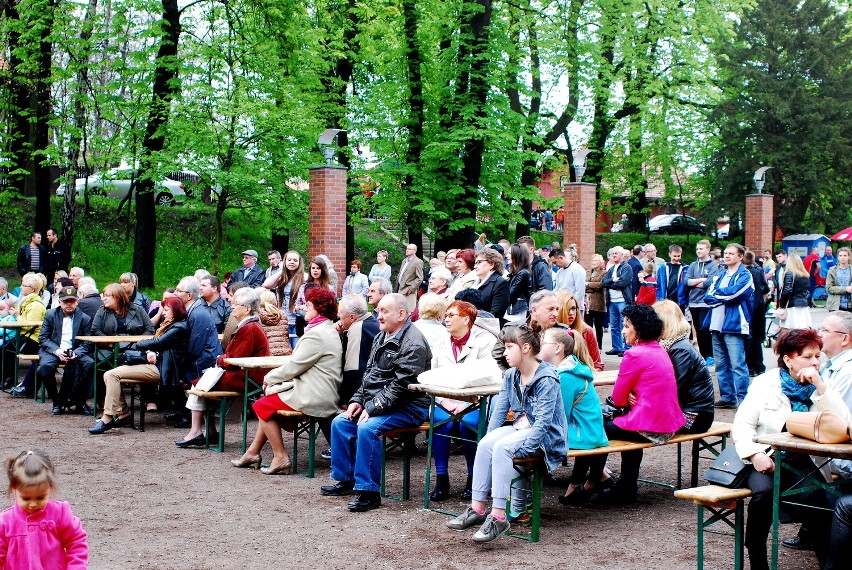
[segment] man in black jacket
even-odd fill
[[[331,477],[339,483],[321,488],[321,495],[332,496],[358,495],[347,505],[350,511],[359,513],[380,507],[380,485],[383,448],[382,434],[388,430],[420,426],[428,416],[429,399],[407,389],[410,384],[415,384],[420,373],[430,368],[432,354],[425,337],[409,321],[405,296],[395,293],[387,295],[380,301],[377,312],[381,332],[375,337],[361,386],[351,398],[346,412],[337,416],[332,422],[331,457]]]
[[[629,264],[624,261],[624,256],[630,253],[616,245],[608,251],[608,259],[613,265],[605,271],[601,286],[605,289],[605,298],[608,306],[612,348],[605,354],[622,356],[627,348],[622,335],[622,311],[626,306],[634,303],[634,293],[632,289],[633,273]]]
[[[89,335],[92,319],[78,308],[77,292],[73,286],[66,286],[61,289],[58,295],[60,306],[47,312],[39,336],[39,365],[37,371],[38,381],[46,386],[49,397],[53,400],[53,415],[62,414],[64,406],[74,406],[77,413],[88,415],[92,413],[86,404],[86,400],[94,362],[89,353],[89,344],[78,341],[76,337]],[[58,394],[55,378],[56,371],[60,363],[64,363],[65,367],[61,388]]]
[[[541,257],[535,254],[535,242],[533,238],[529,236],[523,236],[517,239],[517,243],[526,247],[530,253],[530,263],[531,285],[530,292],[533,293],[542,289],[553,290],[553,279],[552,272],[548,263]]]
[[[765,373],[765,369],[763,353],[763,346],[766,336],[765,316],[766,310],[765,295],[769,294],[769,287],[762,269],[755,263],[755,254],[751,251],[746,251],[744,255],[744,264],[752,276],[754,284],[753,310],[750,325],[751,337],[747,347],[747,363],[750,377]]]
[[[49,228],[46,232],[48,244],[46,251],[46,260],[44,266],[44,273],[49,281],[53,279],[54,273],[58,270],[68,271],[70,260],[70,252],[66,244],[58,239],[58,235],[55,228]]]
[[[261,286],[265,279],[265,270],[257,265],[258,255],[257,251],[250,249],[242,252],[243,266],[237,269],[232,272],[231,282],[245,281],[250,287],[255,288]]]
[[[44,269],[47,258],[46,250],[41,244],[42,237],[40,232],[33,232],[31,235],[31,241],[20,247],[17,256],[17,270],[21,276],[31,272],[40,272]],[[48,280],[52,281],[52,276],[48,276]]]

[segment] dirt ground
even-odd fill
[[[653,570],[695,568],[697,514],[692,504],[674,498],[671,489],[642,483],[637,505],[614,508],[577,508],[561,506],[556,500],[567,482],[568,468],[559,468],[556,483],[545,488],[541,542],[535,544],[503,537],[489,545],[480,546],[469,540],[473,532],[457,533],[445,528],[447,516],[421,508],[425,455],[413,460],[411,502],[384,500],[381,509],[358,514],[346,510],[347,499],[322,497],[318,487],[329,482],[328,462],[318,458],[316,479],[297,476],[265,476],[255,471],[232,468],[228,460],[239,456],[240,426],[236,415],[228,421],[226,454],[203,449],[181,450],[171,443],[186,432],[165,425],[160,414],[149,414],[144,434],[125,427],[97,437],[87,434],[93,418],[73,415],[51,416],[49,406],[0,394],[0,428],[3,456],[34,447],[47,451],[56,462],[61,489],[57,497],[70,502],[89,535],[91,569],[181,569],[264,568],[297,564],[299,568],[422,568],[465,569],[530,566],[540,569],[585,568]],[[646,451],[641,477],[674,484],[676,477],[676,447],[668,446]],[[730,536],[706,535],[706,569],[721,569],[733,567],[733,545]],[[814,570],[818,567],[814,555],[781,548],[781,569]],[[389,491],[400,490],[400,460],[395,457],[390,463],[388,478]],[[463,457],[452,457],[453,480],[457,487],[463,482]],[[733,410],[721,410],[716,419],[732,422]],[[454,497],[444,506],[461,511],[463,504]],[[784,537],[795,535],[795,525],[782,527]],[[608,465],[618,472],[620,459],[612,456]],[[617,366],[617,359],[606,359],[607,369]],[[689,463],[684,460],[684,476],[688,483]],[[767,350],[767,363],[775,361]],[[268,446],[264,458],[272,459]],[[304,470],[304,446],[300,450]]]

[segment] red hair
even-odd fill
[[[460,250],[456,254],[456,260],[462,260],[468,268],[472,270],[474,267],[474,263],[476,255],[475,250],[470,248]]]
[[[175,321],[187,320],[188,316],[184,303],[176,297],[168,297],[161,302],[161,306],[165,307],[169,307],[172,311]]]
[[[468,328],[472,328],[473,325],[477,317],[478,313],[476,306],[471,303],[465,301],[455,300],[447,308],[448,312],[451,308],[455,308],[459,315],[459,316],[469,318],[469,323]]]
[[[818,332],[813,329],[807,328],[805,329],[789,329],[782,331],[778,338],[775,348],[775,352],[778,356],[778,364],[781,369],[788,370],[787,366],[783,360],[783,356],[798,356],[807,348],[814,346],[821,350],[823,346],[822,340]]]
[[[318,314],[331,320],[337,319],[338,313],[338,306],[335,294],[326,287],[315,286],[313,287],[306,287],[305,296],[306,301],[312,303],[314,309]]]

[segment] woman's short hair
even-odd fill
[[[655,303],[652,307],[662,321],[663,325],[662,339],[673,339],[689,333],[691,331],[691,327],[679,306],[671,300],[666,299]]]
[[[492,270],[502,275],[504,258],[499,252],[491,248],[483,248],[476,256],[491,264]]]
[[[127,314],[130,304],[129,296],[121,285],[117,283],[110,283],[104,289],[103,294],[112,297],[116,302],[116,307],[115,312],[121,316],[125,316]]]
[[[256,291],[249,287],[242,287],[233,294],[233,299],[232,304],[237,304],[246,307],[249,311],[250,315],[256,315],[258,312],[260,301],[260,297]]]
[[[813,329],[807,328],[805,329],[784,329],[780,334],[774,348],[775,352],[778,356],[778,367],[788,371],[788,368],[783,359],[784,356],[795,356],[801,354],[807,347],[817,347],[820,351],[824,345],[818,332]]]
[[[474,304],[460,300],[456,300],[449,304],[446,310],[448,311],[453,308],[458,312],[459,316],[468,318],[468,328],[472,328],[478,314],[478,310]]]
[[[639,340],[647,342],[658,340],[662,334],[663,328],[663,322],[651,306],[641,304],[632,304],[623,309],[622,314],[624,318],[629,319],[633,327],[636,331]]]
[[[449,303],[443,296],[432,293],[423,294],[418,302],[419,317],[422,319],[428,319],[442,321]]]
[[[501,344],[512,343],[521,346],[524,344],[530,344],[532,353],[536,355],[539,354],[541,347],[541,341],[538,334],[529,326],[525,324],[516,325],[514,324],[509,324],[502,329],[500,333],[499,340]]]
[[[184,304],[179,298],[173,296],[163,299],[161,303],[161,307],[169,307],[172,311],[175,321],[180,321],[185,320],[189,317]]]
[[[306,290],[305,297],[306,301],[312,303],[314,309],[319,315],[331,320],[336,320],[338,315],[338,305],[336,295],[326,287],[314,287]]]
[[[357,266],[360,271],[362,268],[362,262],[359,260],[355,259],[350,263],[350,267],[354,265],[355,266]]]
[[[598,263],[604,264],[605,262],[604,258],[601,254],[597,253],[596,253],[592,255],[592,260],[596,260],[596,259],[600,262]]]
[[[433,277],[445,280],[445,287],[448,286],[452,278],[450,271],[443,265],[431,269],[430,278]]]
[[[119,282],[125,282],[133,284],[134,290],[138,285],[138,278],[136,274],[131,272],[125,272],[120,275]]]
[[[474,263],[476,254],[474,249],[470,248],[466,248],[461,250],[456,253],[456,257],[457,261],[463,261],[468,269],[472,270],[474,267]]]
[[[34,273],[26,273],[22,278],[22,286],[26,285],[32,288],[34,293],[39,293],[43,287],[41,279]]]

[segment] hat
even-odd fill
[[[551,251],[551,247],[548,245],[543,245],[541,248],[542,251]]]
[[[248,255],[257,258],[259,257],[257,251],[252,249],[247,250],[243,251],[241,255]]]
[[[58,295],[58,299],[61,301],[70,298],[78,299],[76,287],[70,286],[65,286],[60,289]]]
[[[505,254],[505,251],[503,247],[499,244],[490,244],[489,247],[497,251],[501,254]]]

